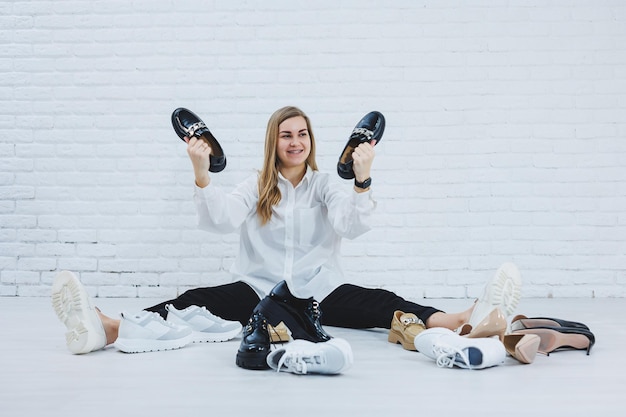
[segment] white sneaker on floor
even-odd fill
[[[69,271],[62,271],[56,275],[53,283],[51,296],[53,308],[59,319],[67,327],[66,340],[68,349],[75,354],[82,354],[101,349],[106,346],[106,336],[102,322],[86,290],[75,274]]]
[[[506,356],[506,350],[503,344],[496,338],[469,338],[461,336],[450,330],[445,328],[430,328],[418,334],[415,338],[414,342],[415,346],[418,351],[431,359],[435,360],[438,367],[451,367],[455,366],[466,369],[482,369],[499,365],[504,363]]]
[[[349,344],[346,340],[338,338],[333,338],[325,342],[316,343],[300,339],[284,344],[279,348],[270,352],[267,358],[267,362],[270,367],[278,372],[284,371],[302,375],[307,373],[328,374],[338,374],[349,368],[353,363],[353,355],[352,350]]]
[[[135,314],[122,313],[121,318],[118,337],[114,344],[116,348],[123,352],[130,353],[136,353],[177,349],[183,347],[192,342],[192,329],[187,326],[180,326],[166,321],[157,313],[146,311],[142,311]]]
[[[192,305],[183,310],[178,310],[171,304],[164,306],[168,312],[167,317],[168,322],[191,327],[193,331],[193,343],[210,342],[221,342],[229,340],[237,336],[242,331],[242,325],[237,321],[231,321],[225,320],[213,314],[204,307]]]
[[[486,285],[481,296],[476,303],[468,322],[474,329],[482,321],[497,307],[507,316],[511,315],[515,310],[519,302],[521,295],[521,287],[522,283],[520,273],[517,267],[512,263],[503,263],[492,278]]]

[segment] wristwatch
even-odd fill
[[[355,177],[354,184],[355,186],[359,188],[366,189],[370,187],[372,181],[371,177],[369,178],[368,178],[362,182],[358,182],[358,181]]]

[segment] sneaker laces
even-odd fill
[[[148,319],[156,320],[161,324],[171,329],[175,329],[181,326],[170,322],[166,321],[159,313],[145,310],[141,313],[132,314],[136,319],[142,318],[141,319],[142,326]],[[132,315],[121,313],[122,318],[127,318]],[[141,314],[146,313],[145,315]]]
[[[452,368],[455,364],[455,363],[460,361],[467,365],[471,369],[470,361],[465,352],[461,350],[447,344],[440,342],[436,342],[433,346],[433,352],[437,357],[436,362],[438,367],[447,367]]]
[[[277,372],[279,372],[283,366],[297,374],[307,374],[308,368],[311,365],[321,365],[323,362],[323,357],[318,353],[313,354],[302,352],[286,352],[280,359],[277,365]]]

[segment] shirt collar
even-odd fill
[[[297,187],[306,182],[309,184],[313,175],[313,171],[309,165],[307,163],[305,175],[304,176],[300,182],[296,187]],[[280,181],[288,182],[288,180],[284,177],[280,171],[278,171],[278,177]]]

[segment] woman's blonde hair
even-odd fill
[[[275,111],[270,118],[267,125],[265,140],[264,159],[264,164],[259,176],[258,184],[259,198],[257,206],[257,214],[259,215],[262,225],[266,224],[271,219],[273,206],[279,203],[281,199],[281,195],[278,185],[279,162],[276,150],[279,132],[279,127],[281,123],[288,119],[299,116],[305,119],[311,143],[310,149],[310,153],[305,163],[314,170],[318,170],[315,158],[315,141],[310,121],[307,115],[297,107],[287,106]]]

